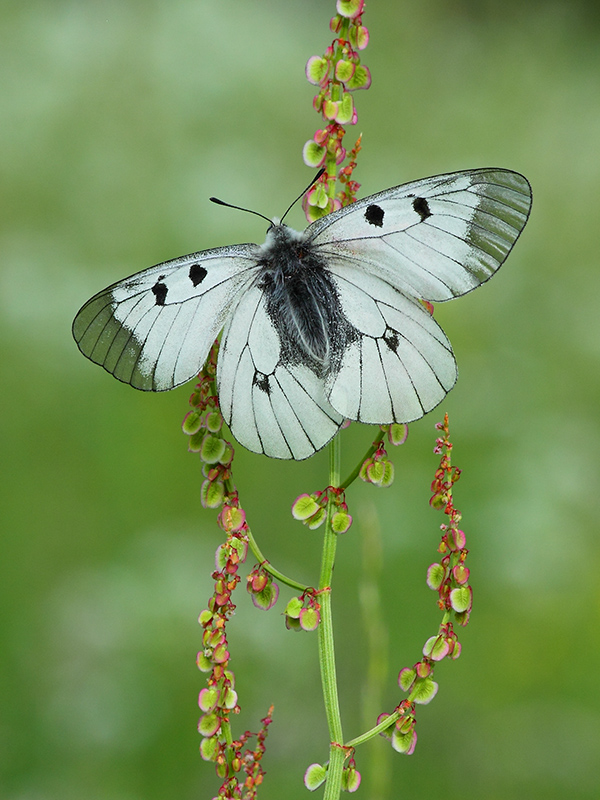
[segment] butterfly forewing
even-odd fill
[[[150,268],[110,287],[97,295],[82,307],[73,324],[73,335],[81,351],[119,379],[139,389],[158,391],[171,389],[193,378],[203,366],[211,345],[223,326],[232,305],[248,283],[252,281],[257,269],[254,245],[238,245],[191,254]]]
[[[465,294],[489,278],[501,265],[526,223],[531,205],[531,189],[525,178],[517,173],[496,169],[470,171],[439,176],[399,186],[360,200],[313,223],[307,230],[307,238],[325,259],[342,256],[370,274],[378,275],[409,295],[436,302]]]

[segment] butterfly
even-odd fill
[[[446,301],[464,295],[488,280],[501,266],[528,220],[532,199],[528,180],[516,172],[493,168],[443,174],[387,189],[324,216],[299,233],[273,218],[263,245],[241,244],[205,250],[164,262],[116,283],[94,296],[80,309],[73,323],[73,336],[82,353],[122,381],[140,390],[167,391],[192,379],[201,370],[216,336],[222,333],[216,371],[220,411],[237,441],[251,451],[282,459],[305,459],[324,447],[347,419],[376,425],[417,420],[440,403],[457,380],[457,367],[450,342],[424,303]]]

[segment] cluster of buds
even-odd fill
[[[318,592],[313,588],[308,588],[298,597],[293,597],[288,603],[285,610],[285,624],[288,629],[297,631],[301,630],[312,631],[318,627],[320,620],[320,605],[317,599]]]
[[[203,648],[197,655],[197,665],[200,670],[209,674],[206,687],[199,694],[199,705],[203,713],[197,728],[203,737],[200,747],[202,758],[216,762],[217,775],[228,778],[227,746],[222,735],[224,726],[228,726],[230,713],[239,713],[234,674],[228,669],[230,657],[226,632],[226,624],[236,608],[231,596],[240,580],[238,573],[239,565],[246,559],[248,544],[244,531],[245,519],[240,507],[225,504],[219,518],[219,524],[227,530],[227,540],[216,550],[216,568],[212,575],[214,582],[214,592],[206,608],[199,616],[199,622],[203,629],[202,643]]]
[[[466,536],[460,527],[461,513],[454,507],[452,491],[454,483],[460,478],[460,471],[451,465],[451,453],[452,445],[449,439],[448,418],[446,414],[443,422],[435,426],[444,433],[436,440],[435,453],[441,455],[440,464],[431,486],[432,494],[430,505],[437,509],[443,509],[448,518],[448,524],[441,524],[442,537],[438,550],[442,556],[441,561],[430,565],[427,574],[427,583],[431,589],[438,592],[440,608],[449,614],[452,612],[457,623],[464,626],[468,623],[472,607],[473,594],[469,582],[470,570],[464,565],[468,552],[466,548]]]
[[[272,575],[261,565],[257,565],[247,577],[247,590],[250,595],[255,606],[262,610],[268,610],[274,606],[277,601],[279,594],[279,587],[273,580]]]
[[[433,670],[434,666],[433,659],[427,656],[425,656],[411,668],[406,667],[400,670],[398,677],[398,684],[401,690],[409,693],[406,703],[411,704],[413,717],[414,715],[414,704],[425,705],[429,703],[436,696],[439,686],[433,679]]]
[[[334,200],[334,206],[339,203],[339,207],[343,207],[352,203],[355,201],[357,192],[361,184],[351,178],[357,163],[357,157],[358,153],[361,149],[362,134],[360,134],[354,146],[348,155],[349,162],[339,170],[338,179],[341,186],[337,196]]]
[[[341,786],[342,790],[352,793],[358,790],[361,782],[361,774],[356,768],[355,760],[353,754],[354,748],[343,748],[348,751],[348,763],[343,767]],[[327,777],[328,766],[317,763],[313,763],[307,769],[304,776],[304,784],[309,791],[313,791],[323,784]]]
[[[410,755],[414,752],[417,741],[417,734],[415,730],[416,722],[414,701],[407,700],[403,700],[395,710],[397,717],[394,723],[384,730],[381,735],[391,741],[393,749],[402,754]],[[386,713],[382,713],[377,720],[378,725],[391,715]]]
[[[237,740],[233,741],[231,747],[235,754],[231,760],[232,771],[239,772],[241,768],[246,776],[242,784],[235,775],[227,779],[223,784],[214,800],[256,800],[258,793],[258,787],[262,784],[265,773],[262,767],[261,761],[265,751],[265,742],[268,731],[268,727],[272,721],[273,706],[271,706],[266,717],[261,720],[262,724],[261,730],[257,734],[247,731]],[[247,748],[242,755],[242,750],[252,737],[256,737],[257,743],[254,750]]]
[[[230,715],[240,712],[233,671],[229,668],[230,656],[225,626],[236,608],[231,595],[240,581],[238,566],[246,560],[248,548],[248,529],[244,510],[240,507],[238,495],[231,478],[231,466],[234,454],[233,446],[220,435],[223,423],[215,387],[218,344],[216,340],[189,401],[192,409],[185,417],[182,428],[189,437],[189,451],[199,454],[203,464],[202,504],[206,507],[221,509],[216,521],[227,536],[225,542],[217,549],[213,574],[214,590],[207,607],[198,617],[203,630],[202,649],[197,656],[197,666],[203,672],[208,673],[207,686],[200,691],[198,703],[202,713],[197,728],[202,737],[199,751],[205,760],[214,762],[218,777],[225,779],[217,795],[218,800],[241,798],[253,800],[265,774],[261,764],[268,727],[271,721],[272,707],[262,722],[262,727],[258,735],[247,731],[236,741],[231,736]],[[270,597],[273,604],[277,598],[278,588],[263,569],[256,568],[249,579],[254,588],[252,596],[256,605]],[[257,736],[256,749],[245,748],[249,739]],[[241,780],[237,777],[240,772],[246,777]]]
[[[322,115],[325,124],[324,128],[317,130],[312,139],[305,143],[303,150],[303,159],[307,165],[315,168],[326,167],[325,172],[304,198],[303,207],[308,220],[312,221],[354,201],[359,184],[351,180],[352,171],[356,165],[356,157],[360,148],[360,138],[351,152],[349,164],[340,170],[340,178],[345,187],[339,196],[335,197],[336,169],[346,159],[346,150],[342,143],[345,132],[343,125],[357,123],[357,117],[352,92],[358,89],[369,89],[371,78],[368,68],[361,64],[359,52],[367,47],[369,36],[367,28],[362,25],[363,0],[337,0],[337,14],[331,19],[330,28],[337,36],[322,56],[311,56],[306,65],[306,77],[310,83],[320,88],[313,101],[314,109]]]
[[[360,469],[359,476],[362,480],[381,488],[387,488],[393,483],[394,477],[394,465],[389,459],[382,441],[376,441],[373,446],[376,448],[370,457],[365,459]]]
[[[182,425],[183,432],[190,437],[188,447],[190,452],[198,453],[203,463],[203,474],[205,479],[201,489],[201,500],[204,507],[219,508],[223,502],[226,490],[226,483],[230,478],[230,470],[234,452],[232,445],[220,436],[223,424],[215,389],[215,382],[218,342],[216,341],[212,348],[189,401],[192,410],[185,416]]]
[[[344,489],[330,486],[324,490],[310,494],[302,494],[296,498],[292,506],[292,516],[312,530],[317,529],[326,520],[328,503],[332,499],[336,508],[331,517],[331,525],[334,532],[340,534],[347,532],[352,523],[352,517],[348,512],[348,508],[345,500]]]
[[[199,751],[205,760],[214,762],[218,776],[225,779],[217,796],[218,800],[241,799],[254,800],[264,775],[261,760],[264,753],[267,729],[272,717],[272,706],[262,722],[262,727],[258,735],[247,731],[236,741],[231,738],[230,715],[240,713],[234,674],[228,667],[230,656],[227,642],[226,623],[235,610],[232,594],[240,580],[238,566],[245,561],[248,548],[246,516],[234,495],[226,498],[217,522],[227,532],[227,539],[216,551],[216,568],[212,575],[214,582],[214,592],[206,608],[198,617],[203,629],[203,650],[197,655],[197,665],[201,671],[209,673],[206,686],[199,694],[199,707],[203,713],[198,724],[198,730],[203,737]],[[256,749],[243,749],[254,735],[257,739]],[[241,771],[245,776],[242,780],[237,777]],[[258,568],[253,575],[262,574]]]
[[[440,562],[430,565],[427,572],[427,585],[439,593],[438,605],[445,613],[436,635],[427,639],[422,650],[423,658],[411,667],[400,670],[397,682],[403,691],[408,692],[408,698],[401,703],[396,710],[399,715],[394,724],[383,732],[391,739],[394,749],[405,754],[413,754],[416,745],[417,737],[415,730],[415,704],[428,704],[438,692],[438,685],[433,679],[434,665],[445,658],[457,659],[461,652],[461,646],[454,631],[451,613],[461,626],[467,624],[472,602],[472,591],[468,584],[469,570],[463,565],[468,551],[464,548],[465,535],[458,527],[461,516],[453,504],[452,491],[453,485],[460,476],[460,471],[452,466],[447,413],[442,423],[435,424],[437,429],[444,432],[436,441],[434,452],[442,457],[432,484],[432,497],[430,503],[433,508],[443,508],[449,519],[449,523],[442,525],[442,540],[438,549],[444,556]],[[385,719],[386,715],[381,715],[377,723]]]

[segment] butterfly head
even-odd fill
[[[297,244],[303,241],[304,237],[304,233],[293,229],[281,222],[279,218],[274,217],[267,231],[265,241],[260,248],[260,252],[263,257],[267,257],[272,256],[276,253],[284,253],[287,251],[294,250]]]

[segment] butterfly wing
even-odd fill
[[[285,351],[276,328],[269,315],[264,291],[255,285],[244,292],[227,323],[222,336],[217,368],[217,382],[220,405],[224,418],[238,442],[252,451],[276,458],[301,460],[310,456],[323,447],[335,435],[343,421],[342,415],[333,409],[326,398],[324,383],[314,372]]]
[[[363,199],[316,221],[306,231],[307,239],[325,260],[340,258],[376,275],[410,296],[436,302],[448,300],[467,293],[487,280],[501,266],[527,221],[531,205],[531,187],[523,176],[515,172],[497,169],[482,169],[438,176],[398,186]]]
[[[434,177],[386,190],[322,218],[307,228],[307,239],[332,275],[343,312],[357,333],[342,353],[339,366],[327,378],[327,397],[334,408],[347,418],[372,423],[405,422],[420,418],[439,403],[456,382],[457,369],[449,340],[419,300],[444,301],[465,294],[487,280],[502,264],[527,221],[531,204],[531,189],[525,178],[517,173],[495,169],[456,173]]]
[[[338,261],[329,265],[342,311],[355,331],[343,352],[339,369],[332,371],[327,380],[327,396],[332,406],[346,418],[367,423],[409,422],[419,418],[436,406],[453,386],[457,376],[456,364],[450,343],[440,327],[423,305],[376,276],[368,275],[352,265]]]
[[[122,381],[142,390],[162,391],[171,389],[193,378],[202,368],[211,346],[224,324],[230,309],[256,272],[256,247],[250,244],[217,248],[181,257],[158,265],[134,275],[109,287],[92,298],[79,311],[73,323],[73,335],[82,353]]]

